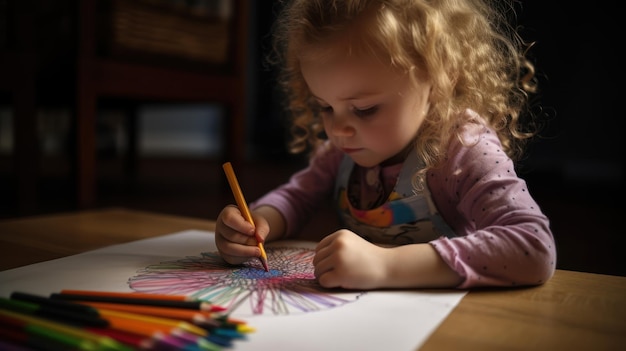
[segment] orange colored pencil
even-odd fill
[[[169,333],[175,328],[161,324],[145,322],[142,322],[130,319],[120,317],[116,316],[106,316],[107,320],[109,320],[110,324],[109,328],[120,331],[133,334],[142,336],[147,338],[151,338],[157,333]]]
[[[236,176],[234,172],[233,168],[230,162],[223,163],[223,169],[225,173],[238,207],[245,219],[254,226],[255,226],[253,219]],[[255,236],[257,240],[257,245],[260,250],[261,254],[259,258],[266,272],[270,271],[269,270],[266,252],[261,238],[255,230]]]
[[[100,315],[111,323],[110,327],[116,329],[119,327],[125,327],[132,328],[142,326],[151,326],[156,330],[168,333],[172,330],[177,329],[183,330],[202,336],[208,335],[208,332],[204,329],[185,321],[169,318],[151,316],[135,313],[116,311],[104,309],[99,309]],[[117,326],[113,324],[114,320],[117,324]]]
[[[164,307],[158,307],[137,305],[96,302],[81,302],[84,304],[95,308],[99,310],[104,309],[115,311],[127,312],[167,318],[183,320],[191,322],[195,320],[207,318],[213,318],[215,317],[214,313],[209,312],[197,311],[187,309],[183,309]]]
[[[109,316],[111,325],[109,329],[123,333],[137,336],[144,339],[140,341],[139,349],[146,348],[149,350],[158,350],[162,349],[158,345],[166,344],[170,343],[172,339],[168,338],[169,335],[175,335],[182,332],[186,332],[182,329],[169,327],[158,323],[142,322],[115,316]],[[176,345],[170,345],[164,349],[168,350],[181,349],[182,344],[180,342]],[[109,333],[110,337],[115,337],[113,334]],[[198,336],[198,338],[203,338],[202,336]],[[121,338],[119,341],[122,342]]]

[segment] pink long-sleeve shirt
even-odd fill
[[[458,236],[453,238],[442,237],[429,241],[445,262],[464,279],[458,288],[467,288],[485,286],[511,286],[538,285],[545,282],[553,275],[556,265],[556,249],[548,218],[542,212],[528,190],[525,181],[517,176],[512,160],[507,157],[495,132],[484,125],[480,117],[468,110],[465,117],[471,121],[460,127],[460,138],[452,137],[448,150],[448,156],[441,165],[428,171],[427,184],[437,211]],[[285,217],[287,228],[286,237],[294,237],[321,206],[334,205],[332,197],[339,166],[344,155],[339,149],[326,144],[311,160],[308,167],[294,174],[287,183],[266,194],[252,204],[252,208],[264,205],[273,206]],[[396,173],[382,172],[385,177],[397,177]]]

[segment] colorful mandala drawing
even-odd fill
[[[185,295],[225,307],[232,313],[236,311],[238,315],[254,315],[269,314],[280,315],[318,311],[338,307],[358,299],[364,292],[329,290],[320,286],[315,279],[312,262],[314,250],[306,248],[284,247],[267,247],[266,251],[270,268],[269,273],[264,270],[259,260],[251,260],[240,266],[233,266],[224,262],[217,252],[205,252],[198,256],[190,256],[174,261],[168,261],[146,267],[129,279],[128,284],[134,291],[178,295]]]

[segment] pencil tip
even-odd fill
[[[267,260],[262,257],[259,258],[262,264],[265,271],[268,272],[269,272],[269,268],[267,262]]]

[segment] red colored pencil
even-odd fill
[[[83,294],[61,293],[54,293],[50,295],[50,299],[66,300],[83,303],[86,302],[102,302],[126,304],[181,308],[203,311],[215,311],[215,309],[223,309],[223,307],[214,305],[208,302],[200,300],[183,301],[168,299],[133,297],[131,293],[126,296],[108,296],[105,294]]]
[[[92,296],[98,296],[119,297],[130,298],[153,299],[161,300],[184,301],[194,301],[199,300],[185,295],[154,294],[152,293],[128,292],[99,291],[90,290],[63,289],[59,292],[62,294],[85,295]]]

